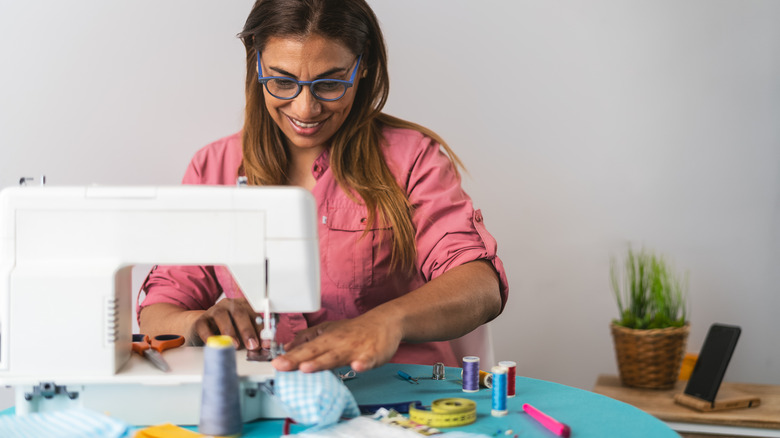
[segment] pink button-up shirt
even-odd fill
[[[385,127],[383,151],[390,168],[412,205],[417,251],[416,272],[410,277],[389,272],[392,230],[381,225],[373,226],[364,237],[367,208],[351,200],[338,185],[329,168],[329,155],[326,149],[310,169],[317,183],[312,191],[317,204],[321,265],[321,309],[313,314],[281,314],[277,334],[277,341],[290,342],[296,332],[326,321],[353,318],[381,304],[414,290],[452,268],[477,259],[490,260],[498,274],[503,307],[508,295],[508,283],[502,263],[496,255],[496,240],[486,231],[480,210],[474,210],[470,199],[461,187],[459,177],[437,143],[417,131]],[[223,292],[229,298],[243,296],[226,268],[217,266],[158,266],[151,272],[144,285],[146,296],[138,309],[156,303],[168,303],[192,310],[205,310],[212,306]],[[236,134],[212,143],[196,153],[185,173],[183,184],[234,185],[242,159],[241,136]],[[431,364],[442,361],[448,366],[460,366],[447,341],[412,344],[402,343],[391,361],[399,363]]]

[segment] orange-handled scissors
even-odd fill
[[[132,347],[133,351],[146,358],[152,362],[155,366],[164,371],[169,371],[170,367],[160,353],[165,350],[178,347],[184,344],[185,338],[179,335],[161,335],[155,336],[152,340],[148,335],[142,334],[133,334],[133,338]]]

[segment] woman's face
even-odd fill
[[[290,100],[279,99],[269,94],[267,89],[263,87],[266,107],[273,119],[288,139],[293,152],[306,150],[322,150],[344,122],[353,104],[360,72],[358,72],[352,87],[348,88],[345,95],[336,101],[321,101],[313,96],[309,86],[304,86],[298,96]],[[349,80],[357,61],[357,56],[337,41],[312,34],[304,39],[290,38],[270,38],[260,54],[262,76],[280,76],[289,77],[299,81],[310,81],[318,79],[332,79]]]

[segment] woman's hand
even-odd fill
[[[478,260],[454,268],[409,293],[380,305],[353,319],[326,322],[299,332],[291,343],[285,346],[289,352],[271,361],[276,370],[287,371],[298,369],[304,372],[312,372],[348,365],[358,373],[380,366],[392,359],[401,342],[427,342],[453,339],[463,335],[500,314],[501,302],[498,277],[490,262]]]
[[[389,323],[388,314],[375,309],[353,319],[326,322],[297,333],[295,339],[285,346],[287,353],[273,360],[272,364],[277,370],[288,371],[299,369],[304,372],[313,372],[348,365],[357,372],[362,372],[379,366],[389,361],[395,353],[402,339],[402,333],[398,325]]]
[[[237,298],[231,299],[227,298],[219,301],[213,306],[201,314],[190,326],[188,338],[192,344],[202,345],[209,336],[218,335],[226,335],[232,337],[238,349],[245,347],[249,350],[258,350],[261,346],[258,335],[263,325],[257,325],[255,321],[258,314],[254,311],[245,298]]]

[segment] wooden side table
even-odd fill
[[[709,412],[701,412],[676,404],[673,399],[675,394],[680,393],[684,390],[686,382],[678,382],[674,389],[663,390],[640,389],[623,386],[618,377],[614,375],[600,375],[592,391],[632,405],[660,419],[684,437],[780,437],[780,385],[767,385],[723,382],[720,389],[735,390],[757,395],[761,398],[761,405],[757,407]]]

